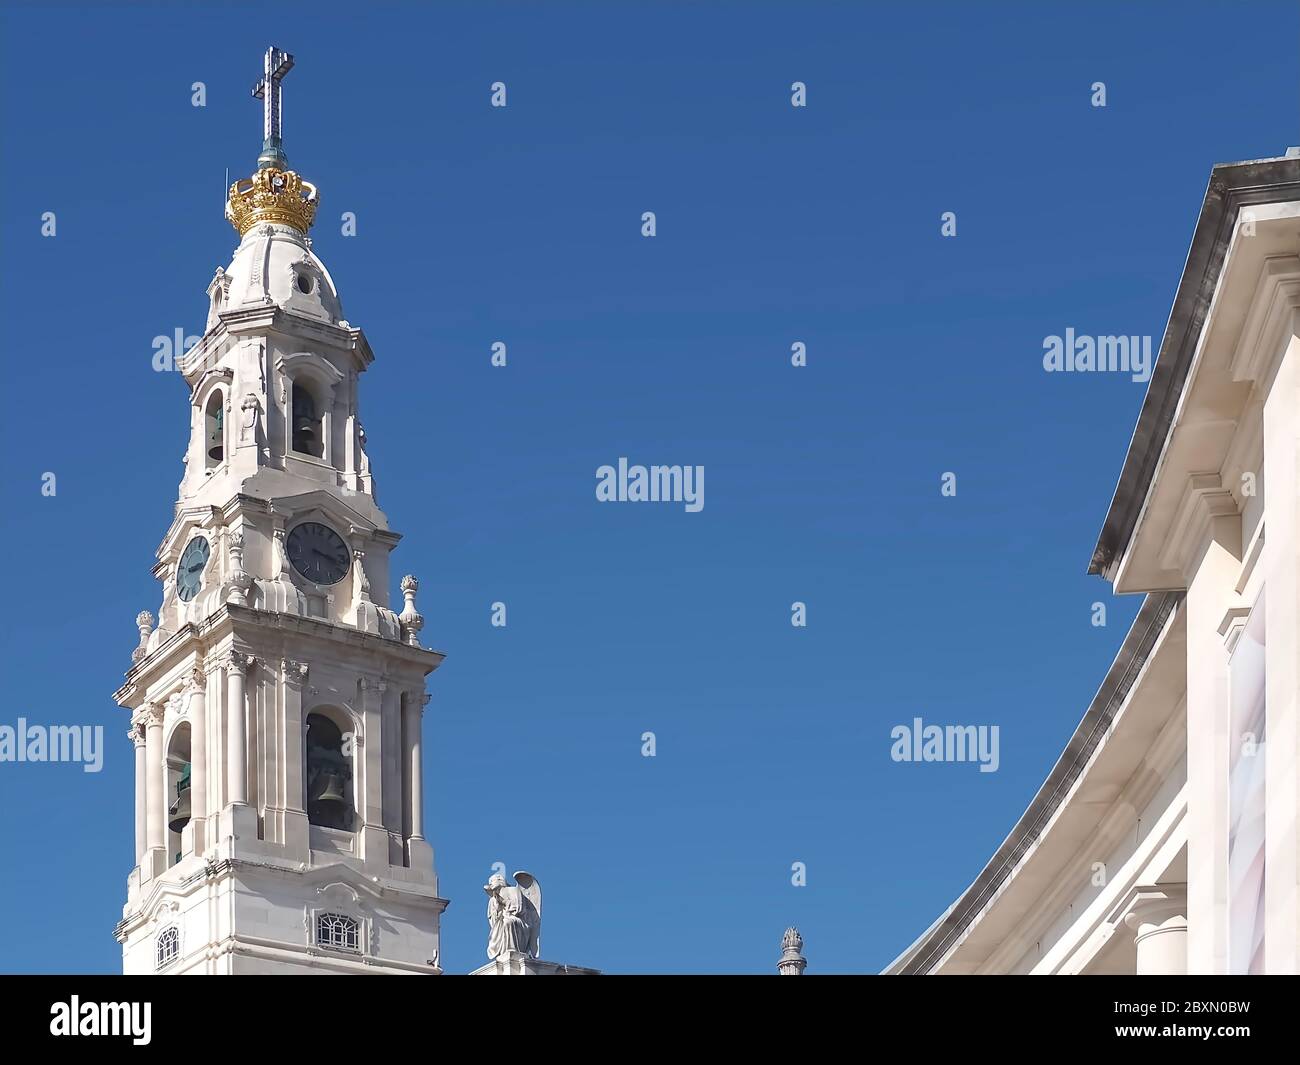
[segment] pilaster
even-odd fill
[[[1300,786],[1300,579],[1300,337],[1295,336],[1296,322],[1291,322],[1292,333],[1264,405],[1264,486],[1267,544],[1263,554],[1265,598],[1265,760],[1264,969],[1271,974],[1300,973]]]
[[[162,703],[150,702],[144,707],[141,713],[145,734],[145,750],[146,836],[145,851],[141,858],[141,881],[151,880],[166,870],[166,808],[164,788],[164,763],[162,747],[162,736],[165,708]]]
[[[361,677],[363,728],[355,738],[356,750],[354,763],[362,768],[359,786],[355,786],[361,857],[369,862],[387,862],[389,853],[388,836],[383,824],[382,705],[388,683],[381,679]]]

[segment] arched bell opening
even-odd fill
[[[205,409],[204,426],[204,437],[205,459],[207,468],[212,468],[220,464],[224,459],[224,396],[218,389],[210,398]]]
[[[192,768],[190,758],[190,724],[184,721],[176,727],[169,740],[165,763],[167,784],[166,789],[169,866],[176,864],[182,857],[182,831],[191,819],[191,801],[190,788]]]
[[[307,386],[299,382],[294,382],[292,389],[291,407],[292,451],[318,458],[324,457],[324,442],[320,409],[313,393]]]
[[[310,823],[321,827],[352,831],[354,818],[352,758],[349,751],[345,751],[344,734],[337,723],[323,713],[308,714],[306,736],[306,807]]]

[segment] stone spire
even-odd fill
[[[803,975],[807,963],[802,954],[804,942],[802,937],[796,928],[792,927],[785,931],[782,941],[782,955],[778,964],[779,975]]]

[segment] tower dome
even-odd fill
[[[225,273],[228,280],[224,310],[238,310],[241,306],[274,304],[285,309],[337,325],[343,318],[341,305],[335,285],[326,267],[312,249],[310,238],[296,226],[268,221],[253,226],[246,231]]]

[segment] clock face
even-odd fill
[[[208,541],[200,536],[195,536],[187,545],[182,553],[179,563],[176,577],[177,595],[183,601],[187,602],[193,599],[200,589],[202,573],[209,559],[210,549]]]
[[[351,555],[347,545],[337,533],[323,524],[312,522],[305,522],[295,527],[288,535],[286,541],[287,554],[292,565],[302,577],[319,585],[332,585],[342,580],[349,570]]]

